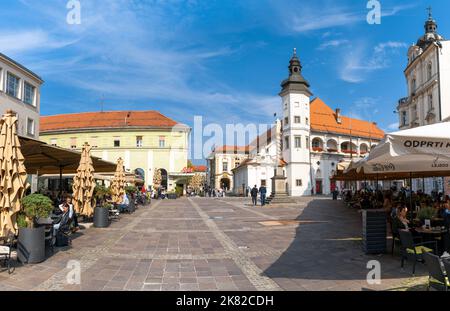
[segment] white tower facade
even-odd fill
[[[282,126],[283,135],[282,136],[283,159],[286,164],[285,169],[287,179],[286,184],[286,190],[290,196],[299,196],[310,195],[313,187],[311,183],[310,144],[310,98],[312,94],[309,89],[309,84],[303,77],[301,73],[302,67],[301,63],[294,49],[294,54],[290,60],[289,69],[289,77],[281,83],[282,90],[279,95],[282,99],[282,109],[283,113]]]

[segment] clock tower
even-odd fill
[[[279,95],[282,99],[282,112],[283,117],[282,122],[282,153],[283,159],[286,163],[287,191],[290,196],[299,196],[310,195],[313,187],[311,183],[310,148],[310,97],[313,95],[309,89],[310,85],[302,75],[302,66],[300,60],[297,55],[296,48],[294,52],[289,64],[289,77],[281,83],[282,90]]]

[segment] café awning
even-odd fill
[[[72,174],[76,173],[81,157],[81,153],[74,151],[54,146],[49,145],[44,142],[21,136],[19,138],[22,148],[22,152],[25,159],[25,166],[28,174],[37,174],[41,175],[46,174]],[[96,172],[114,172],[116,167],[116,163],[108,162],[96,157],[92,157],[93,165]]]

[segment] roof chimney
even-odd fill
[[[335,112],[336,116],[336,120],[338,124],[341,124],[342,123],[341,114],[341,109],[337,108]]]

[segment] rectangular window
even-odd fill
[[[53,146],[57,146],[57,139],[56,138],[52,138],[50,141],[50,144]]]
[[[265,179],[262,179],[261,182],[261,186],[267,187],[266,186],[267,184]]]
[[[27,134],[33,136],[35,135],[35,123],[33,119],[28,118],[27,121]]]
[[[285,149],[289,149],[289,138],[287,135],[285,138]]]
[[[120,147],[120,138],[114,138],[114,147]]]
[[[295,108],[299,108],[300,107],[300,103],[299,102],[295,102],[294,105]]]
[[[227,172],[228,170],[228,162],[223,162],[223,171]]]
[[[401,113],[402,119],[402,126],[408,125],[407,124],[407,113],[406,111],[402,111],[402,115]]]
[[[297,187],[301,187],[302,185],[302,180],[301,179],[297,179],[296,181],[296,185]]]
[[[159,139],[159,148],[165,148],[166,144],[165,140],[165,136],[160,136]]]
[[[35,87],[30,84],[26,82],[24,84],[24,101],[25,103],[33,106],[35,105],[35,100],[34,102],[35,96]]]
[[[306,147],[309,148],[309,137],[306,137]]]
[[[19,83],[20,79],[12,74],[8,72],[7,77],[6,93],[11,96],[18,98],[19,96]]]
[[[70,146],[72,149],[76,149],[77,147],[77,138],[74,137],[70,139]]]
[[[299,116],[295,116],[294,119],[294,123],[299,124],[301,123],[301,117]]]
[[[284,120],[284,124],[286,127],[289,123],[289,118],[287,117],[286,116]]]
[[[301,148],[301,136],[295,136],[295,148]]]
[[[307,118],[305,119],[306,125],[309,125],[309,118]]]
[[[143,136],[136,136],[136,147],[139,148],[143,147]]]

